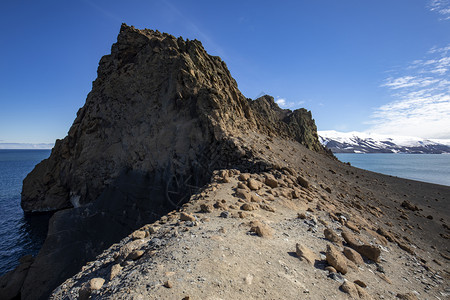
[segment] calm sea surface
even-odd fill
[[[46,235],[47,229],[47,223],[51,215],[25,216],[20,206],[20,195],[22,187],[22,181],[35,165],[50,155],[50,150],[0,150],[0,276],[18,265],[18,260],[22,255],[31,254],[36,255],[42,245]]]
[[[335,156],[340,160],[344,162],[350,162],[352,166],[376,172],[399,177],[427,182],[450,186],[450,154],[364,154],[342,153],[336,153]]]

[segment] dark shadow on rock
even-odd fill
[[[290,251],[286,253],[288,253],[288,255],[291,255],[289,256],[294,257],[298,258],[297,254],[295,253],[297,252]]]
[[[47,299],[52,290],[68,278],[77,273],[86,262],[92,260],[105,249],[145,224],[153,222],[183,202],[189,200],[189,191],[188,186],[193,186],[189,180],[183,184],[168,184],[167,178],[162,178],[159,174],[144,174],[134,171],[124,171],[109,188],[105,189],[101,196],[93,203],[87,206],[59,211],[50,219],[48,236],[25,280],[22,290],[22,299]],[[166,198],[170,191],[170,199]]]
[[[314,267],[321,270],[325,270],[325,269],[328,265],[327,261],[325,260],[315,260]]]

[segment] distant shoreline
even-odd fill
[[[0,143],[0,150],[50,150],[54,147],[54,143],[4,143]]]

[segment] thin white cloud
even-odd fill
[[[440,20],[450,20],[450,0],[431,0],[429,3],[429,7],[431,11],[438,13],[441,17],[440,16]]]
[[[277,99],[276,102],[280,107],[284,107],[286,104],[286,99],[280,98],[281,99]]]
[[[297,102],[288,101],[284,98],[277,97],[277,98],[275,101],[281,108],[286,109],[297,109],[302,106],[301,105],[305,103],[305,101],[295,101]]]
[[[415,61],[405,68],[397,72],[397,76],[392,76],[386,79],[382,86],[390,89],[395,100],[392,102],[375,109],[369,122],[372,126],[369,131],[381,134],[403,135],[414,136],[425,138],[450,138],[450,62],[450,45],[448,46],[439,48],[435,47],[430,50],[425,59]]]

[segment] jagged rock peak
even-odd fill
[[[192,177],[193,173],[204,174],[198,182],[210,177],[212,170],[242,163],[242,155],[234,137],[249,131],[257,131],[270,135],[276,135],[296,140],[313,150],[321,152],[325,151],[318,141],[315,125],[310,113],[305,110],[288,111],[280,109],[270,96],[264,96],[254,101],[245,98],[240,92],[225,63],[219,57],[208,55],[200,42],[195,40],[190,41],[148,29],[141,30],[122,24],[116,43],[112,45],[111,53],[101,58],[98,69],[98,76],[84,106],[80,109],[67,137],[57,141],[50,157],[38,165],[24,180],[21,204],[25,212],[47,211],[82,205],[94,201],[102,191],[126,170],[138,171],[152,176],[164,184],[178,176]],[[229,145],[225,154],[222,146],[224,142]],[[213,160],[219,154],[221,161]]]

